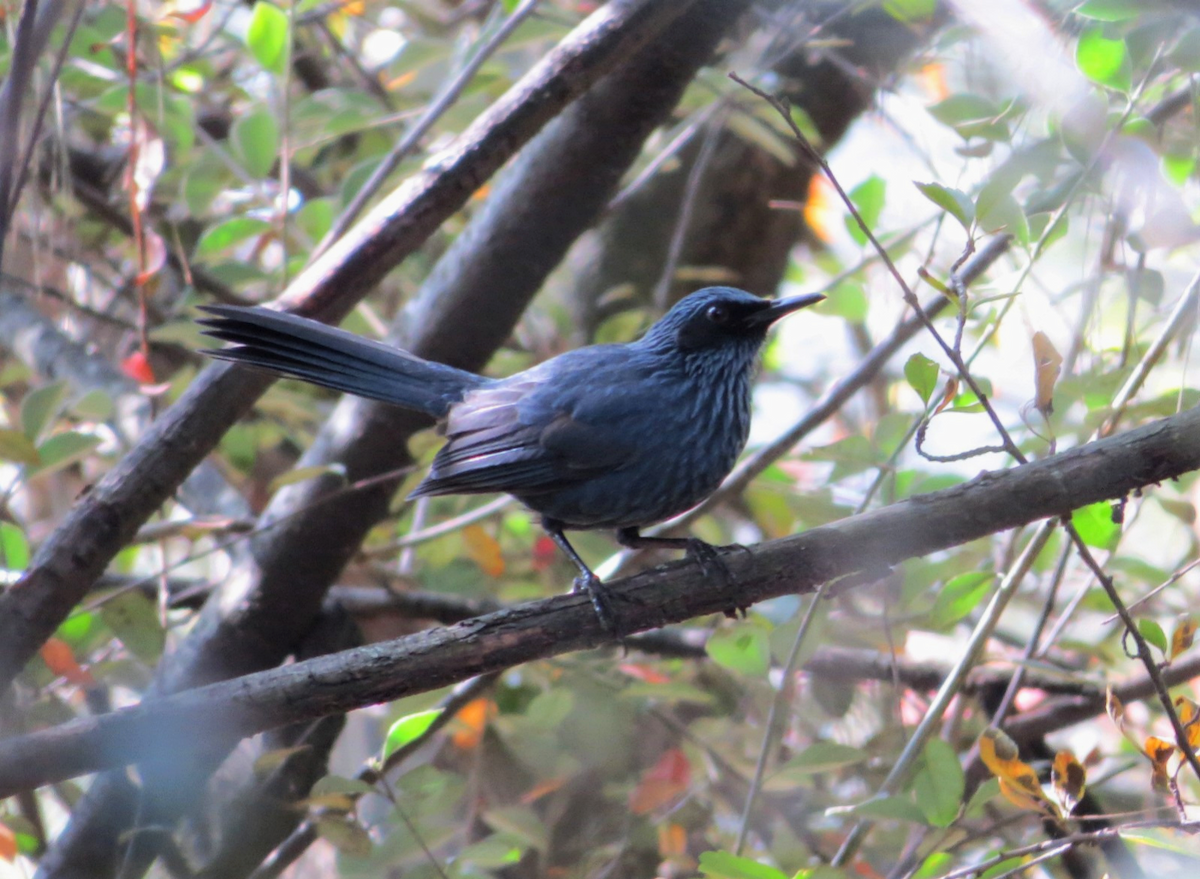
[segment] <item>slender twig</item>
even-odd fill
[[[780,685],[771,703],[755,768],[746,797],[738,833],[733,850],[735,855],[740,855],[744,847],[749,830],[754,804],[761,787],[769,759],[781,729],[780,717],[786,709],[793,690],[793,680],[798,668],[802,647],[810,630],[820,603],[825,600],[825,592],[828,584],[823,582],[812,597],[794,639],[783,669]]]
[[[71,41],[80,23],[85,6],[84,2],[76,2],[74,12],[64,32],[59,50],[56,54],[38,109],[35,115],[27,147],[22,155],[16,183],[12,190],[12,200],[18,199],[28,179],[33,156],[36,150],[44,120],[55,94],[54,85],[57,81],[69,52]]]
[[[438,705],[439,714],[424,732],[392,753],[382,766],[371,760],[360,769],[354,778],[372,786],[380,781],[386,773],[400,764],[428,742],[456,717],[465,706],[479,697],[493,685],[499,675],[489,674],[477,677],[457,686]],[[251,873],[249,879],[274,879],[298,859],[317,838],[317,823],[310,817],[300,823],[260,866]],[[360,795],[352,792],[351,799],[357,800]]]
[[[1113,580],[1098,563],[1070,521],[1064,521],[1064,527],[1082,559],[1099,581],[1126,628],[1127,634],[1135,643],[1137,655],[1145,667],[1159,701],[1175,734],[1177,746],[1196,776],[1200,780],[1200,760],[1189,741],[1188,735],[1176,711],[1166,684],[1148,643],[1142,634],[1118,593]]]
[[[3,264],[4,247],[17,201],[14,176],[19,155],[21,110],[38,55],[35,39],[38,0],[26,0],[16,27],[7,79],[0,88],[0,265]]]
[[[1158,362],[1168,346],[1182,328],[1194,319],[1197,304],[1200,300],[1200,273],[1196,273],[1182,297],[1180,297],[1166,323],[1113,399],[1110,413],[1095,435],[1102,437],[1111,435],[1132,398],[1142,386],[1150,372]]]
[[[1012,439],[980,385],[973,377],[961,355],[945,340],[922,310],[916,296],[896,267],[890,256],[865,222],[854,203],[834,175],[827,161],[809,142],[791,116],[789,109],[783,100],[751,85],[732,72],[729,77],[765,100],[778,111],[790,128],[806,156],[820,168],[835,189],[862,232],[878,253],[889,271],[900,287],[905,302],[910,306],[964,381],[976,396],[1000,436],[1005,451],[1021,464],[1027,460]]]
[[[652,300],[660,310],[665,311],[670,304],[669,299],[671,288],[686,239],[703,179],[709,168],[723,132],[726,113],[725,105],[721,104],[708,123],[708,130],[688,174],[679,208],[672,230],[672,234],[660,276],[653,292]]]
[[[934,734],[952,700],[958,696],[967,674],[977,661],[985,643],[990,637],[1002,613],[1052,534],[1056,523],[1048,519],[1038,528],[1013,566],[1004,577],[983,612],[957,662],[946,678],[876,794],[876,799],[893,795],[906,783],[923,752],[925,745]],[[850,831],[832,862],[833,867],[845,865],[858,849],[870,825],[867,821],[859,821]]]

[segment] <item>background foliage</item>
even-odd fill
[[[1162,876],[1194,871],[1197,721],[1195,476],[1073,512],[1073,539],[1056,522],[1010,531],[907,562],[879,579],[757,604],[743,619],[703,618],[621,648],[544,660],[466,684],[244,740],[226,760],[216,734],[169,742],[133,777],[120,772],[44,786],[0,801],[0,875],[100,874],[426,876]],[[365,294],[343,325],[483,364],[491,353],[475,330],[504,339],[486,370],[505,375],[580,343],[631,338],[677,296],[706,283],[736,283],[763,295],[823,290],[827,303],[780,326],[767,352],[751,446],[762,473],[690,519],[691,532],[713,542],[755,545],[1167,417],[1194,405],[1192,343],[1200,294],[1195,73],[1200,72],[1200,22],[1185,4],[1092,0],[1083,3],[763,2],[679,19],[718,48],[634,147],[597,212],[572,227],[522,207],[521,192],[551,161],[514,158],[496,180],[476,179],[464,204]],[[344,256],[333,243],[374,202],[421,177],[599,4],[561,0],[533,2],[49,3],[6,6],[4,108],[0,149],[6,224],[0,304],[0,562],[10,594],[96,483],[155,479],[117,464],[206,368],[195,305],[268,301]],[[439,443],[425,430],[409,444],[417,467],[405,467],[401,434],[374,429],[402,472],[383,477],[338,445],[377,416],[308,386],[281,381],[226,433],[202,467],[136,532],[19,674],[0,711],[4,735],[33,732],[171,691],[563,591],[572,574],[526,512],[501,498],[402,500]],[[513,330],[476,309],[458,307],[448,336],[429,341],[442,283],[486,259],[497,290],[540,259],[555,267]],[[913,314],[897,279],[942,311],[932,321],[945,346],[918,325],[877,370],[858,365]],[[607,534],[586,534],[579,548],[608,576],[664,561],[616,554]],[[897,269],[894,275],[787,122],[829,159],[833,176]],[[314,494],[317,489],[353,507],[379,507],[353,539]],[[30,65],[22,66],[23,14],[55,25]],[[847,375],[860,382],[813,424],[804,413]],[[1144,654],[1114,614],[1103,576],[1130,606]],[[262,620],[253,608],[278,580],[296,597]],[[1003,237],[973,282],[957,274],[974,249]],[[303,512],[313,562],[281,542]],[[729,71],[790,104],[789,117],[725,76]],[[668,30],[649,35],[651,60],[677,53]],[[582,202],[589,164],[556,186]],[[1147,682],[1153,668],[1166,680],[1175,722]],[[525,225],[510,238],[495,232],[496,215]],[[276,655],[252,655],[287,626]],[[983,391],[1007,434],[998,434],[977,392]]]

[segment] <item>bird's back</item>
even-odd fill
[[[578,528],[619,528],[651,524],[688,509],[714,490],[736,461],[749,432],[749,371],[745,369],[690,369],[685,359],[634,344],[593,346],[568,353],[510,378],[469,392],[452,409],[445,425],[447,441],[415,495],[502,491],[512,493],[538,513]]]

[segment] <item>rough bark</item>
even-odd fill
[[[700,576],[692,562],[678,562],[610,584],[624,631],[631,633],[789,593],[813,591],[820,583],[854,574],[875,575],[902,561],[1105,500],[1117,499],[1200,468],[1200,407],[1010,470],[984,473],[963,485],[928,494],[724,557],[736,588]],[[149,702],[99,718],[77,720],[46,731],[0,742],[0,797],[82,773],[143,759],[163,741],[187,740],[204,728],[208,737],[235,737],[423,692],[520,663],[602,645],[610,640],[585,596],[569,595],[538,601],[443,628],[255,674]],[[1082,708],[1094,709],[1087,697],[1064,697]]]

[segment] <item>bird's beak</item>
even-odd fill
[[[754,313],[748,318],[748,322],[757,324],[762,323],[769,324],[790,313],[818,303],[826,299],[825,295],[817,293],[801,295],[774,300],[765,308]]]

